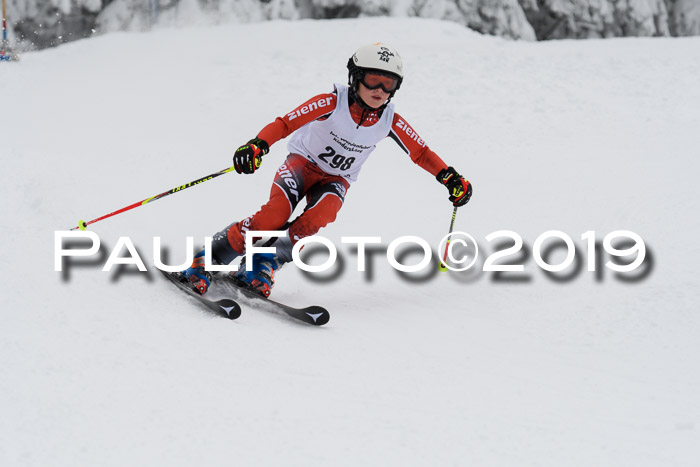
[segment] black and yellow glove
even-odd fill
[[[437,180],[447,188],[450,194],[449,199],[455,207],[463,206],[468,202],[472,194],[472,185],[460,175],[456,171],[453,167],[449,167],[442,170],[436,176]]]
[[[262,162],[262,156],[269,152],[269,146],[267,142],[258,138],[254,138],[238,148],[234,154],[233,159],[233,165],[237,173],[250,174],[254,173],[260,166]]]

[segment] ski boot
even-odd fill
[[[192,265],[187,269],[181,272],[181,280],[184,282],[189,282],[190,286],[199,294],[203,295],[207,292],[212,280],[212,275],[204,269],[205,262],[204,257],[205,252],[203,250],[195,256]]]
[[[253,257],[253,266],[251,271],[246,271],[246,261],[244,256],[236,272],[230,274],[234,281],[244,286],[266,298],[270,296],[272,288],[274,284],[274,272],[281,267],[282,263],[275,254],[267,253],[262,254],[255,254]]]

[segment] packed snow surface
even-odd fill
[[[428,20],[386,19],[278,22],[144,33],[116,33],[26,55],[17,63],[0,64],[0,155],[3,171],[0,237],[4,246],[0,342],[0,466],[271,465],[697,466],[700,462],[700,343],[699,218],[700,38],[527,43],[482,36],[454,24]],[[438,273],[433,266],[401,276],[389,264],[384,250],[399,236],[418,236],[434,248],[448,231],[452,209],[445,189],[415,164],[389,139],[381,142],[350,191],[337,221],[320,233],[335,243],[343,262],[325,273],[307,274],[288,264],[278,274],[273,297],[294,306],[321,304],[331,311],[330,324],[318,329],[246,304],[241,318],[233,322],[210,315],[160,277],[153,265],[153,237],[160,237],[172,264],[184,262],[188,235],[198,244],[226,225],[254,213],[267,198],[274,173],[286,156],[285,141],[276,144],[255,176],[227,175],[89,226],[101,239],[102,255],[71,260],[62,273],[54,270],[54,234],[229,166],[234,149],[256,135],[264,125],[313,96],[346,81],[346,60],[358,46],[379,40],[391,44],[403,55],[406,79],[394,100],[397,110],[433,149],[475,185],[472,201],[458,211],[454,230],[470,233],[480,245],[480,257],[471,271]],[[643,239],[648,255],[639,270],[618,274],[605,267],[604,237],[615,230],[633,231]],[[575,264],[550,278],[534,260],[536,238],[553,229],[567,234],[576,245]],[[482,272],[486,257],[513,244],[507,237],[485,240],[491,232],[510,230],[523,238],[524,248],[495,262],[524,265],[524,272]],[[130,237],[150,271],[142,274],[133,266],[100,271],[120,237]],[[358,253],[340,237],[380,236],[363,272],[358,272]],[[595,272],[589,271],[587,231],[593,231],[601,259]],[[563,240],[546,241],[558,246],[547,259],[553,265],[564,260]],[[412,249],[401,260],[416,265],[422,255]],[[308,260],[320,264],[328,256],[321,251]]]

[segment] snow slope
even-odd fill
[[[522,43],[481,36],[456,25],[425,20],[387,19],[283,22],[109,35],[25,55],[21,63],[0,65],[0,155],[3,171],[0,235],[5,247],[0,348],[0,466],[245,465],[344,465],[693,466],[699,463],[700,400],[700,287],[697,276],[700,195],[697,129],[700,125],[700,39],[634,39],[576,42]],[[458,212],[455,229],[472,233],[486,255],[495,250],[484,236],[504,228],[521,234],[530,252],[538,235],[555,228],[572,236],[584,267],[567,281],[553,281],[536,266],[530,254],[507,258],[526,265],[518,280],[495,280],[493,273],[433,273],[434,268],[404,278],[393,271],[379,248],[365,274],[356,270],[357,256],[341,236],[381,236],[383,248],[402,235],[420,236],[436,247],[449,225],[451,208],[444,189],[409,160],[390,139],[382,142],[351,190],[338,220],[321,234],[337,244],[345,269],[310,277],[289,264],[279,273],[274,297],[291,304],[328,306],[333,317],[327,327],[312,328],[249,306],[235,323],[211,317],[157,276],[152,265],[152,237],[161,236],[174,263],[184,261],[185,237],[202,238],[255,211],[266,198],[273,174],[286,155],[284,142],[275,145],[256,176],[228,175],[91,226],[105,245],[102,258],[78,262],[65,273],[54,272],[54,233],[229,166],[233,150],[278,115],[346,78],[345,61],[358,46],[379,39],[394,45],[405,59],[406,80],[395,100],[398,110],[433,148],[475,184],[473,201]],[[626,282],[608,270],[586,272],[584,232],[594,230],[598,240],[620,228],[642,236],[650,252],[644,279]],[[100,270],[120,235],[132,238],[151,272]]]

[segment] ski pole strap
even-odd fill
[[[186,184],[177,186],[167,191],[135,203],[108,214],[102,216],[87,222],[83,220],[79,221],[78,226],[70,229],[71,231],[80,229],[81,230],[86,230],[87,226],[100,221],[154,201],[175,193],[182,191],[193,186],[195,186],[210,180],[226,173],[233,171],[235,167],[230,167],[220,171],[195,180]]]

